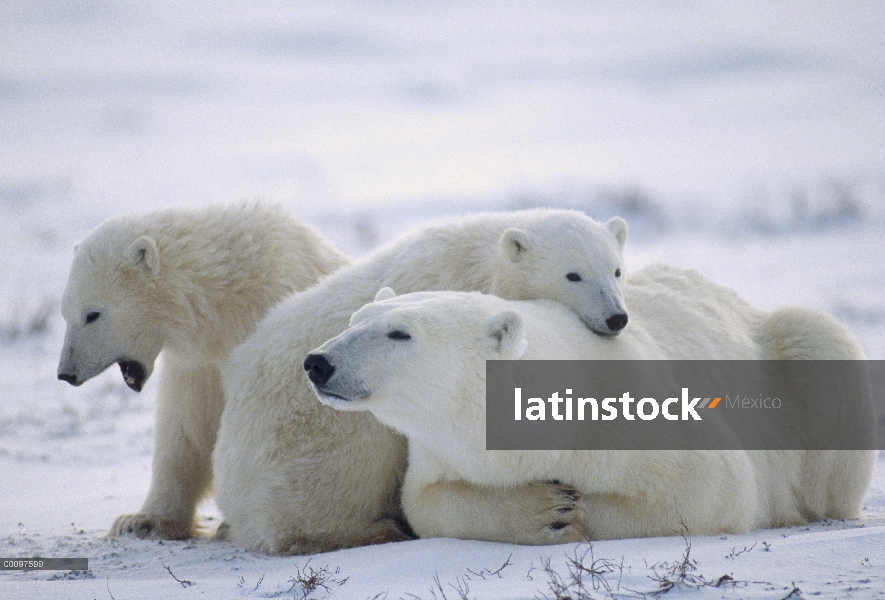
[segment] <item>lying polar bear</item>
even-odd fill
[[[722,288],[704,282],[696,274],[656,267],[637,280],[653,288],[668,279],[702,284],[685,293],[691,300],[680,304],[631,301],[631,326],[615,340],[589,334],[572,312],[553,301],[510,301],[478,293],[436,292],[415,293],[396,297],[388,287],[379,292],[375,301],[353,314],[350,327],[312,352],[304,363],[320,401],[341,411],[368,411],[409,438],[409,461],[402,492],[403,509],[412,528],[421,537],[442,536],[522,543],[542,543],[522,520],[501,520],[501,507],[464,494],[458,503],[442,501],[435,490],[444,481],[507,489],[533,480],[558,479],[580,491],[587,538],[600,539],[672,535],[686,529],[692,535],[747,531],[754,528],[792,525],[822,518],[856,518],[874,466],[876,451],[753,451],[731,450],[687,451],[485,451],[485,361],[497,359],[656,359],[678,357],[686,345],[674,333],[697,331],[691,351],[707,357],[721,355],[722,341],[739,355],[755,348],[755,358],[862,359],[863,353],[843,328],[824,314],[789,308],[768,315],[753,309]]]
[[[352,314],[375,296],[378,289],[389,285],[405,291],[444,290],[482,291],[513,299],[550,298],[570,307],[584,330],[611,337],[629,328],[622,292],[622,251],[628,231],[624,220],[616,217],[602,224],[577,211],[544,209],[474,215],[421,228],[393,241],[359,261],[334,273],[312,288],[286,298],[259,323],[254,333],[232,353],[225,382],[226,404],[213,457],[215,499],[226,520],[220,534],[240,546],[263,552],[301,554],[408,539],[399,502],[399,489],[406,462],[406,440],[367,413],[344,414],[319,404],[301,367],[305,354],[346,327]],[[522,515],[534,514],[533,531],[549,541],[576,541],[566,513],[574,504],[570,490],[548,482],[536,482],[523,487],[512,509]],[[448,490],[457,502],[460,488]]]

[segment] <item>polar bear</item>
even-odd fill
[[[624,276],[621,254],[628,228],[620,217],[601,224],[576,211],[543,209],[500,213],[483,213],[419,228],[307,290],[287,299],[264,318],[246,342],[234,350],[225,386],[227,401],[213,458],[215,499],[226,520],[218,534],[246,548],[273,553],[309,553],[409,538],[399,507],[399,484],[405,468],[406,440],[367,414],[343,414],[317,403],[301,364],[308,352],[346,327],[351,315],[386,285],[407,291],[436,290],[478,290],[516,299],[530,297],[554,298],[571,308],[588,330],[609,337],[624,330],[627,320],[620,284]],[[533,526],[552,540],[580,540],[563,516],[573,503],[570,491],[559,485],[537,482],[525,485],[519,512],[534,515]]]
[[[876,451],[607,451],[532,450],[486,451],[485,372],[487,360],[509,359],[608,360],[662,359],[669,355],[643,325],[655,317],[632,308],[632,326],[615,341],[588,334],[572,312],[554,301],[509,301],[478,293],[436,292],[414,293],[397,297],[386,287],[374,301],[353,314],[350,327],[312,352],[304,363],[320,401],[341,411],[366,411],[408,437],[408,467],[403,486],[402,503],[407,520],[419,537],[455,537],[530,544],[549,543],[548,539],[534,535],[527,518],[502,522],[499,505],[463,493],[460,504],[441,502],[435,488],[452,481],[507,490],[534,480],[556,479],[573,486],[582,496],[584,530],[589,540],[686,534],[743,533],[754,528],[797,524],[816,519],[856,517],[872,473]],[[741,311],[759,326],[752,332],[768,346],[789,353],[788,358],[815,356],[861,359],[863,353],[847,333],[826,317],[799,309],[792,309],[759,319],[752,309]],[[714,441],[733,432],[734,424],[712,419],[721,412],[706,416]],[[690,327],[705,329],[707,319],[700,313]],[[838,409],[863,420],[853,404]],[[657,320],[672,323],[670,314],[657,312]],[[708,349],[718,344],[716,338],[706,338]]]
[[[195,505],[209,492],[211,481],[211,455],[224,402],[220,379],[231,349],[244,340],[267,310],[293,291],[304,289],[349,261],[313,230],[289,217],[280,207],[259,204],[195,210],[168,210],[111,219],[98,226],[77,246],[61,307],[67,326],[57,377],[77,387],[117,362],[127,385],[139,392],[152,373],[157,356],[163,353],[163,369],[158,391],[152,484],[140,513],[118,517],[109,535],[131,535],[161,539],[182,539],[195,533]]]

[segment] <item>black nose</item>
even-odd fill
[[[617,314],[610,317],[606,320],[606,324],[608,328],[612,331],[619,331],[623,329],[627,324],[628,320],[628,314]]]
[[[77,379],[76,375],[67,374],[63,373],[59,373],[57,377],[59,380],[64,381],[72,385],[76,384]]]
[[[324,386],[335,372],[335,368],[322,354],[309,354],[304,362],[304,369],[308,372],[308,376],[311,382],[317,386]]]

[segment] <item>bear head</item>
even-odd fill
[[[492,288],[492,294],[515,300],[546,298],[555,300],[571,308],[588,328],[599,335],[610,336],[619,334],[627,324],[628,317],[624,302],[621,286],[625,277],[622,262],[622,251],[627,237],[627,225],[623,219],[616,217],[605,223],[599,223],[576,211],[557,211],[525,228],[510,228],[499,239],[497,275]]]
[[[125,221],[111,220],[101,225],[76,247],[74,259],[62,300],[62,315],[66,322],[66,333],[57,373],[59,379],[77,386],[99,374],[114,363],[119,365],[126,384],[135,391],[140,391],[152,372],[155,361],[163,346],[166,312],[157,282],[161,268],[159,251],[153,238],[140,234]]]
[[[472,401],[477,389],[484,389],[485,361],[491,359],[518,359],[526,349],[522,316],[499,298],[474,292],[418,292],[396,297],[389,288],[383,288],[374,301],[353,314],[349,328],[310,353],[303,362],[311,384],[321,402],[339,410],[350,411],[368,410],[384,423],[406,434],[411,434],[422,423],[455,423],[447,412],[468,410],[481,416],[484,404]],[[459,398],[466,406],[454,406],[450,398]],[[432,398],[447,399],[442,402],[419,402]],[[419,421],[415,419],[416,410],[423,416]]]

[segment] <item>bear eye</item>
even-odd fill
[[[95,321],[100,317],[100,313],[98,312],[93,311],[87,313],[85,319],[85,324],[89,324]]]
[[[580,275],[576,273],[572,272],[567,274],[566,277],[569,281],[575,282],[579,282],[583,280],[582,279]]]
[[[403,331],[399,330],[394,330],[387,334],[387,338],[394,340],[410,340],[411,336],[407,333]]]
[[[619,268],[618,267],[615,271],[615,277],[617,278],[621,276],[621,269]]]

